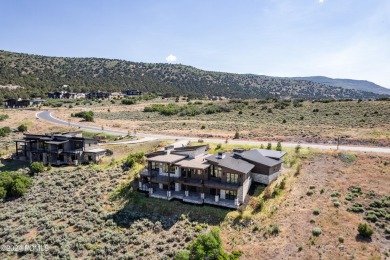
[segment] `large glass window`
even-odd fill
[[[175,166],[167,164],[168,163],[164,163],[163,166],[163,172],[168,173],[168,172],[171,173],[175,173]]]
[[[218,178],[221,178],[222,174],[222,168],[217,166],[212,165],[210,169],[210,176]]]
[[[159,170],[159,167],[160,163],[156,162],[151,162],[151,166],[152,170],[157,170],[155,171]]]
[[[230,200],[234,200],[237,196],[237,192],[235,191],[226,190],[225,197],[226,199]]]
[[[227,182],[230,183],[238,183],[238,174],[231,173],[227,173]]]

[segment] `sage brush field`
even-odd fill
[[[218,102],[200,101],[183,105],[172,104],[168,105],[156,105],[146,106],[143,111],[130,109],[123,111],[97,112],[95,118],[107,120],[127,120],[131,122],[139,122],[137,130],[141,132],[161,132],[192,135],[196,135],[200,137],[231,137],[239,130],[241,138],[266,140],[277,139],[285,141],[334,142],[339,135],[343,143],[351,143],[385,145],[390,144],[390,101],[344,101],[324,102],[274,101],[276,100],[264,101],[231,100]]]

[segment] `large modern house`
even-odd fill
[[[162,151],[155,152],[147,154],[147,165],[145,170],[141,174],[141,178],[139,184],[139,189],[143,191],[147,191],[151,197],[159,198],[168,200],[175,199],[180,199],[186,202],[201,204],[212,204],[232,208],[236,208],[244,202],[252,182],[268,184],[278,177],[281,172],[281,168],[283,161],[283,156],[287,153],[277,151],[258,149],[245,150],[243,149],[235,149],[232,153],[220,152],[214,156],[207,153],[208,145],[202,145],[200,146],[189,146],[177,148],[171,147],[167,147]]]
[[[59,133],[50,133],[42,135],[34,134],[26,134],[23,139],[15,141],[16,145],[16,152],[13,157],[18,160],[23,160],[31,162],[35,162],[36,161],[41,162],[46,165],[49,164],[58,166],[61,165],[77,165],[87,163],[97,163],[106,153],[106,149],[97,148],[98,141],[94,139],[83,138],[80,130],[75,132]]]

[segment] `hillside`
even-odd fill
[[[357,99],[378,98],[382,96],[377,94],[338,87],[333,87],[309,81],[265,76],[204,71],[188,66],[177,64],[157,64],[139,63],[120,60],[96,58],[72,58],[50,57],[0,51],[0,85],[17,85],[23,87],[10,90],[6,88],[0,88],[0,98],[11,97],[45,96],[48,91],[54,90],[60,85],[66,84],[72,86],[73,91],[107,90],[116,91],[131,88],[138,89],[142,91],[174,95],[211,96],[223,96],[233,98],[293,98],[316,99],[345,99],[350,98]]]
[[[364,80],[341,79],[336,79],[320,76],[314,76],[310,77],[295,77],[291,79],[302,80],[306,80],[319,83],[321,84],[333,86],[340,87],[348,89],[354,89],[358,90],[371,92],[379,94],[385,94],[390,95],[390,89],[380,86],[372,82]]]

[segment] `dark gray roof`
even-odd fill
[[[251,171],[254,167],[254,165],[250,163],[238,158],[234,158],[232,154],[226,153],[224,158],[223,159],[219,159],[218,160],[217,155],[212,155],[204,159],[206,159],[206,160],[218,163],[219,166],[227,168],[238,172],[247,173]]]
[[[271,167],[272,167],[281,163],[282,163],[282,161],[269,158],[265,156],[259,151],[261,149],[251,149],[253,150],[246,151],[240,154],[239,156],[240,156],[244,159],[257,163]]]
[[[286,152],[282,151],[269,150],[263,149],[253,149],[251,150],[256,150],[258,151],[264,156],[271,158],[280,159],[285,155],[286,155]]]

